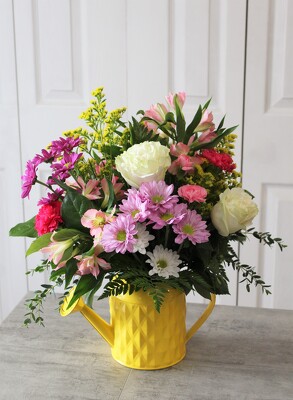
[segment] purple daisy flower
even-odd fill
[[[60,137],[58,140],[52,141],[50,148],[52,152],[52,153],[61,155],[62,152],[69,153],[73,150],[72,149],[79,145],[81,141],[81,139],[79,138],[74,139],[73,137],[68,137],[66,138]]]
[[[122,204],[120,205],[119,210],[125,214],[127,214],[131,215],[134,220],[142,223],[143,222],[145,221],[150,213],[147,209],[147,201],[143,201],[141,200],[139,192],[135,189],[128,190],[126,194],[128,199],[122,200]]]
[[[168,210],[164,213],[156,212],[151,213],[149,217],[150,221],[155,223],[155,225],[153,225],[153,229],[157,229],[158,230],[163,228],[164,226],[172,224],[178,224],[185,216],[187,212],[187,206],[184,202],[180,204],[176,204],[173,208]]]
[[[61,162],[56,162],[51,164],[51,168],[53,169],[52,177],[57,179],[64,180],[70,176],[69,171],[73,169],[77,160],[84,155],[81,153],[77,154],[75,153],[71,154],[65,153],[60,161]]]
[[[147,201],[149,211],[157,211],[163,214],[172,208],[173,208],[176,203],[178,203],[178,195],[172,195],[174,189],[174,185],[168,185],[163,181],[154,181],[150,182],[146,182],[141,185],[139,189],[140,196],[143,201]]]
[[[136,239],[134,236],[138,233],[134,219],[130,215],[124,214],[120,214],[114,221],[109,223],[104,226],[102,236],[101,243],[104,248],[105,252],[110,252],[114,251],[117,253],[121,253],[123,254],[127,251],[134,252],[134,244],[136,243]]]
[[[186,239],[190,240],[194,245],[197,243],[203,243],[207,242],[210,235],[209,231],[208,233],[206,222],[202,220],[201,216],[197,212],[193,210],[187,210],[186,214],[182,220],[177,224],[173,226],[173,231],[178,235],[175,239],[176,243],[180,244]]]
[[[58,188],[56,188],[53,193],[48,193],[46,197],[41,198],[37,204],[39,206],[47,204],[51,204],[53,202],[57,201],[61,197],[64,192],[62,189]]]
[[[48,163],[53,161],[56,155],[52,150],[47,151],[46,149],[42,149],[41,151],[41,155],[39,154],[36,155],[32,161],[34,162],[38,165],[42,163],[43,162]]]
[[[29,194],[33,185],[34,185],[37,179],[36,171],[37,169],[37,165],[32,161],[34,160],[29,160],[26,165],[26,168],[24,174],[21,178],[22,182],[22,189],[21,198],[29,197]]]

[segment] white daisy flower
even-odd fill
[[[157,274],[162,277],[167,278],[170,276],[178,277],[179,275],[180,268],[177,266],[181,264],[181,261],[178,254],[169,249],[164,248],[162,245],[157,245],[154,250],[153,253],[149,252],[146,253],[149,258],[146,262],[151,264],[150,265],[154,268],[149,271],[150,276]]]
[[[137,233],[134,237],[135,237],[136,241],[134,245],[134,252],[138,252],[142,254],[146,254],[146,249],[149,245],[149,241],[150,241],[156,238],[147,231],[145,224],[136,223],[136,227]]]

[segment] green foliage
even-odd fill
[[[88,199],[84,196],[79,193],[75,190],[71,188],[67,187],[66,191],[66,195],[62,203],[61,214],[63,220],[65,225],[72,229],[75,229],[83,231],[89,231],[83,227],[80,221],[84,213],[89,209],[95,208],[94,204]]]
[[[270,248],[273,244],[277,244],[279,248],[281,251],[288,246],[284,244],[281,238],[273,238],[271,234],[268,232],[258,232],[253,229],[255,228],[252,228],[247,231],[247,232],[252,234],[255,238],[259,240],[259,242],[269,246]]]
[[[23,223],[20,223],[10,229],[9,234],[10,236],[21,237],[27,237],[36,238],[38,235],[36,230],[35,229],[35,217],[34,217],[29,220]]]
[[[28,327],[32,322],[44,327],[44,319],[42,315],[43,313],[43,304],[47,296],[53,293],[56,286],[61,286],[63,282],[62,278],[58,278],[55,283],[51,285],[49,284],[45,284],[41,285],[44,290],[36,290],[34,293],[34,297],[25,300],[25,305],[28,311],[25,315],[24,326]]]
[[[45,247],[50,243],[50,239],[52,235],[52,233],[50,232],[39,237],[32,242],[26,253],[26,256],[28,256],[40,250]]]

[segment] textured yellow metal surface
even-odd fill
[[[69,294],[60,310],[61,315],[65,316],[72,312],[80,311],[83,315],[111,346],[112,355],[115,360],[121,364],[134,369],[152,370],[165,368],[174,365],[184,358],[186,351],[186,343],[205,321],[209,316],[215,304],[215,295],[212,295],[210,303],[201,316],[186,333],[186,298],[184,293],[171,289],[167,293],[159,314],[155,309],[152,298],[147,293],[140,291],[136,293],[116,296],[109,299],[111,320],[109,325],[80,299],[71,307],[67,310],[66,306],[69,302],[73,292]]]

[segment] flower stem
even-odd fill
[[[170,229],[170,228],[167,224],[166,229],[165,237],[165,241],[164,245],[166,249],[167,247],[168,241]]]
[[[46,187],[54,193],[56,193],[52,187],[51,186],[51,185],[46,184],[43,182],[37,179],[36,179],[35,183],[37,183]]]

